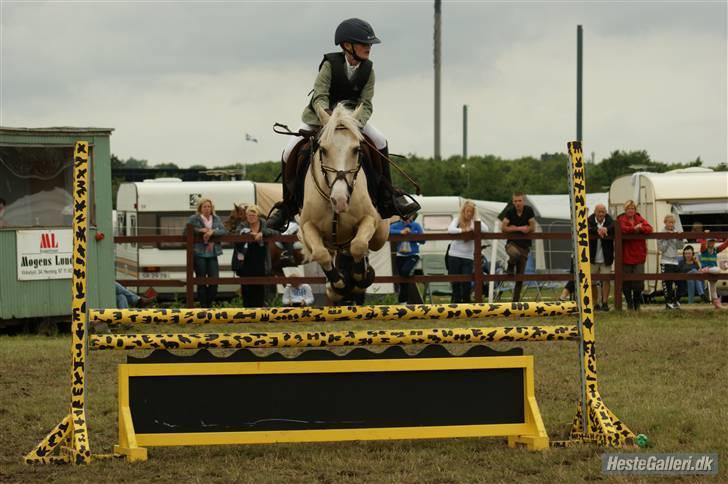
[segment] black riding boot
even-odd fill
[[[284,199],[284,200],[276,203],[273,208],[266,222],[267,228],[281,232],[285,231],[291,218],[291,213]]]
[[[382,179],[379,185],[379,197],[378,209],[380,216],[384,219],[397,215],[403,218],[407,218],[417,213],[421,207],[416,201],[409,197],[403,191],[393,188],[390,168],[388,159],[382,159]],[[388,158],[389,154],[387,145],[380,151],[384,158]]]
[[[286,174],[286,162],[282,163],[282,182],[283,200],[275,204],[272,209],[266,222],[268,228],[281,232],[285,231],[290,220],[294,217],[298,210],[295,194],[296,190],[295,180],[289,180]],[[289,160],[288,163],[294,162]]]

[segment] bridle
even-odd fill
[[[318,158],[319,169],[325,186],[327,190],[323,189],[318,178],[315,173],[315,167],[312,165],[312,178],[319,194],[326,200],[330,200],[333,187],[337,181],[341,180],[346,184],[347,190],[347,199],[350,200],[357,177],[362,168],[362,158],[363,154],[360,145],[358,150],[357,167],[347,170],[338,170],[329,166],[324,163],[324,151],[316,139],[312,144],[311,148],[314,153],[312,160],[313,165]],[[330,178],[330,174],[334,175],[333,181]],[[337,130],[346,128],[337,126]]]

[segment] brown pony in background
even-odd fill
[[[291,255],[293,256],[293,261],[282,258],[283,249],[280,242],[268,243],[268,249],[271,256],[271,269],[272,275],[280,276],[284,276],[283,267],[294,267],[304,263],[304,255],[301,249],[295,249]],[[243,204],[235,204],[224,224],[230,234],[237,235],[234,231],[240,222],[245,220],[245,214],[247,206]]]

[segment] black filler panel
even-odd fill
[[[524,386],[525,370],[521,368],[502,369],[430,370],[378,372],[263,374],[183,376],[137,376],[129,378],[129,396],[135,431],[140,434],[173,433],[343,429],[524,423]],[[412,356],[405,354],[405,358],[421,358],[424,353],[443,355],[438,348]],[[480,351],[471,351],[462,357],[486,355]],[[195,362],[201,358],[194,356],[176,361]],[[487,356],[504,355],[489,349]],[[234,361],[238,358],[222,358],[217,361]],[[328,356],[321,352],[322,360],[332,359]],[[353,359],[345,356],[333,359]]]

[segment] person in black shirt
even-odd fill
[[[524,194],[521,192],[514,192],[512,198],[512,205],[506,208],[503,214],[501,229],[505,233],[515,233],[526,234],[534,232],[535,228],[535,215],[533,209],[524,203]],[[508,273],[520,274],[524,273],[531,245],[531,240],[518,238],[519,239],[508,239],[506,245],[506,251],[509,257],[507,269]],[[519,300],[522,287],[522,281],[516,281],[513,291],[512,303]]]

